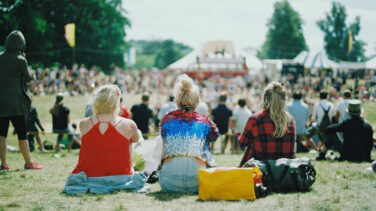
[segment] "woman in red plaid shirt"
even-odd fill
[[[286,91],[284,87],[279,82],[273,82],[267,86],[264,92],[262,111],[254,114],[250,117],[242,133],[239,138],[239,143],[242,145],[247,147],[239,166],[241,166],[250,159],[253,158],[260,160],[264,159],[273,160],[281,158],[295,158],[295,154],[294,150],[295,146],[295,122],[292,116],[291,116],[285,111]]]

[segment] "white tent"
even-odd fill
[[[242,54],[241,52],[241,56],[245,58],[246,66],[247,64],[248,69],[253,70],[253,69],[256,70],[260,70],[262,67],[262,63],[254,54],[250,53],[243,52]]]
[[[303,65],[305,64],[307,60],[310,55],[308,51],[301,51],[292,61],[295,63],[303,64]]]
[[[365,63],[365,68],[368,69],[376,69],[376,57],[375,57],[371,59],[366,62]]]
[[[336,69],[338,66],[339,65],[335,62],[329,59],[325,53],[321,52],[314,54],[311,53],[306,51],[303,51],[297,55],[292,61],[298,63],[303,64],[305,68],[320,69]]]
[[[179,69],[185,69],[191,65],[192,63],[196,63],[196,57],[200,55],[201,51],[197,50],[194,50],[188,54],[175,62],[171,64],[166,68],[169,69],[175,70]]]

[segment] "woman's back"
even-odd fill
[[[0,80],[0,117],[17,116],[27,115],[29,113],[30,109],[31,102],[27,94],[28,92],[26,82],[33,80],[28,71],[28,66],[26,58],[22,55],[22,51],[25,46],[25,41],[23,35],[19,32],[13,31],[7,38],[5,42],[6,50],[5,52],[0,53],[0,71],[1,75]]]
[[[178,110],[177,111],[173,111],[165,115],[161,123],[161,133],[163,141],[163,159],[176,156],[178,157],[182,156],[195,157],[199,158],[207,162],[213,162],[212,157],[210,156],[208,144],[211,142],[215,141],[218,136],[218,130],[215,124],[210,121],[209,118],[196,112],[189,112]]]
[[[293,119],[291,119],[287,126],[287,130],[283,136],[278,138],[273,135],[274,131],[274,125],[270,118],[268,110],[263,111],[252,115],[249,119],[245,127],[243,132],[239,138],[241,145],[247,146],[247,148],[240,164],[241,166],[250,159],[254,158],[257,160],[273,160],[281,158],[295,158],[294,147],[295,149],[295,124]]]
[[[72,173],[75,174],[84,171],[88,177],[96,177],[116,175],[132,174],[131,145],[131,136],[126,137],[124,133],[131,135],[131,127],[129,122],[123,118],[116,118],[114,123],[106,121],[101,121],[94,116],[81,122],[80,126],[83,133],[78,165]]]

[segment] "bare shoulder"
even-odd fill
[[[133,120],[124,118],[122,117],[116,117],[120,119],[117,119],[116,128],[120,134],[121,134],[128,139],[130,139],[132,135],[132,132],[137,131],[137,126],[135,122]]]
[[[120,122],[118,123],[124,126],[133,127],[137,127],[136,123],[133,121],[133,120],[121,117],[118,118],[120,119],[116,121]]]
[[[86,118],[80,121],[79,125],[80,129],[82,135],[89,131],[93,125],[92,124],[89,116],[88,118]]]

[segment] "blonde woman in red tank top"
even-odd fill
[[[80,122],[80,128],[82,136],[82,143],[79,155],[78,164],[69,177],[64,190],[67,194],[76,194],[89,192],[94,193],[110,193],[116,190],[123,189],[132,189],[137,191],[143,188],[146,181],[146,177],[143,173],[133,172],[132,163],[132,143],[137,142],[139,138],[137,127],[133,120],[123,118],[118,116],[120,101],[120,89],[114,85],[106,85],[100,87],[94,92],[92,105],[93,105],[95,115],[87,118]]]

